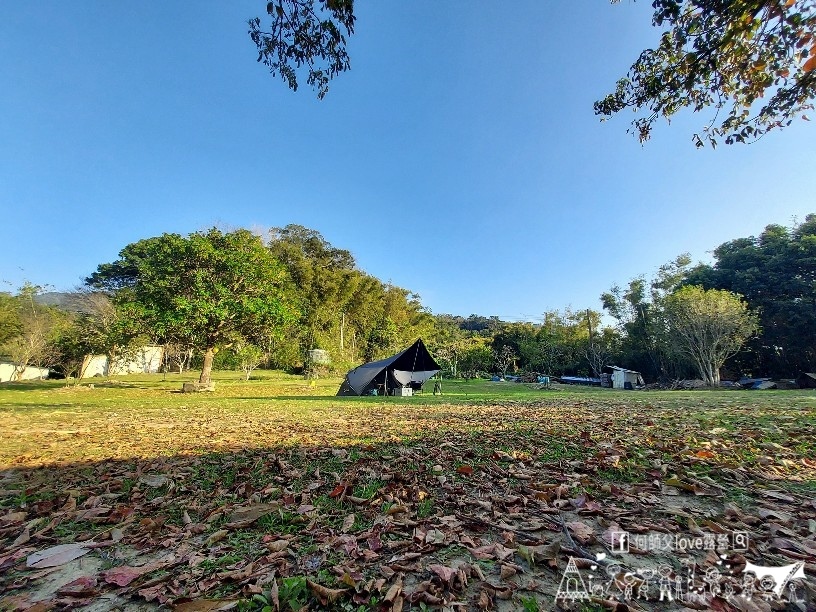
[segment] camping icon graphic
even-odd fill
[[[561,580],[555,599],[558,600],[567,600],[572,601],[587,600],[591,598],[573,557],[569,557],[568,563]]]

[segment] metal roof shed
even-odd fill
[[[640,372],[631,370],[617,366],[609,366],[603,369],[611,373],[612,387],[616,389],[634,389],[634,387],[645,385],[644,380]]]

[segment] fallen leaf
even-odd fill
[[[225,527],[229,529],[238,529],[247,527],[262,517],[267,515],[274,511],[278,510],[281,506],[277,501],[270,503],[264,503],[249,505],[251,506],[236,509],[230,517]]]
[[[289,541],[283,539],[279,539],[265,544],[266,548],[273,552],[279,552],[285,549],[289,546]]]
[[[494,552],[495,556],[498,560],[503,561],[507,559],[512,557],[515,553],[515,549],[510,548],[506,547],[499,543],[496,543],[494,547]]]
[[[445,540],[445,534],[441,531],[437,529],[430,529],[425,535],[424,542],[428,544],[439,545],[444,544]]]
[[[487,590],[483,588],[480,592],[479,599],[477,603],[477,607],[482,610],[488,610],[492,608],[493,604],[491,596],[488,594]],[[492,592],[495,594],[495,591]]]
[[[759,493],[764,496],[773,498],[774,499],[790,503],[795,503],[795,498],[785,493],[780,491],[768,490],[760,490]]]
[[[229,534],[229,531],[225,529],[222,529],[217,531],[212,534],[207,538],[206,543],[209,546],[222,540]]]
[[[477,559],[482,560],[487,560],[492,559],[495,552],[495,544],[491,544],[474,548],[468,548],[469,552]]]
[[[78,597],[94,595],[97,591],[96,589],[98,581],[95,577],[91,577],[83,576],[60,587],[56,592],[59,595],[74,597]]]
[[[27,517],[27,512],[13,512],[0,516],[0,525],[6,526],[14,523],[21,522]]]
[[[427,568],[440,577],[445,584],[450,585],[453,579],[457,574],[457,570],[453,568],[441,565],[435,564],[436,565],[431,565]]]
[[[509,565],[501,565],[500,576],[503,581],[517,574],[517,570]]]
[[[58,566],[83,556],[92,550],[79,543],[59,545],[34,553],[26,558],[26,567],[39,569]]]
[[[161,566],[154,564],[148,564],[138,567],[126,566],[126,565],[118,567],[102,572],[101,576],[105,582],[122,587],[127,586],[139,577],[156,569]]]
[[[347,592],[347,589],[331,589],[323,586],[308,579],[307,580],[307,584],[312,591],[324,606],[337,601],[343,594]]]
[[[587,544],[595,538],[593,529],[584,523],[579,521],[575,521],[573,522],[567,522],[566,525],[580,543]]]
[[[12,547],[20,546],[26,543],[31,539],[30,528],[26,527],[20,535],[13,541]]]
[[[359,505],[366,504],[370,502],[370,499],[357,497],[353,496],[346,496],[345,499],[346,500]]]
[[[339,484],[329,493],[329,497],[336,498],[342,495],[346,491],[347,487],[345,484]]]
[[[393,603],[396,598],[401,594],[402,590],[402,582],[398,581],[390,587],[385,596],[384,601],[388,603]]]
[[[152,488],[159,488],[164,486],[168,484],[169,480],[166,476],[157,474],[146,474],[139,477],[139,482],[148,486]]]
[[[270,585],[270,596],[269,598],[275,609],[276,610],[280,610],[279,589],[277,581],[273,575]]]
[[[251,576],[254,572],[254,563],[251,562],[243,568],[217,574],[218,578],[222,580],[230,579],[228,580],[240,581],[244,580]]]
[[[173,607],[175,612],[214,612],[220,610],[231,609],[238,600],[201,599],[177,604]]]

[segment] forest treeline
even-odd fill
[[[686,254],[662,266],[651,276],[638,276],[601,294],[601,308],[550,310],[535,322],[507,322],[495,316],[432,314],[411,291],[380,280],[361,270],[350,251],[331,245],[319,232],[295,224],[259,232],[210,230],[189,235],[166,234],[127,245],[115,262],[101,264],[76,293],[54,294],[28,283],[14,294],[0,292],[0,358],[22,371],[27,365],[51,368],[67,376],[79,376],[85,355],[102,354],[114,361],[128,361],[139,346],[163,345],[167,370],[202,368],[202,380],[208,380],[210,369],[241,369],[248,377],[257,366],[297,372],[341,372],[360,363],[389,356],[421,336],[450,376],[465,377],[522,371],[554,375],[598,376],[604,366],[614,364],[640,371],[650,381],[698,377],[710,384],[741,375],[787,377],[816,370],[816,215],[810,215],[791,227],[770,224],[759,236],[734,239],[715,248],[713,264],[694,264]],[[313,348],[327,351],[330,365],[310,361]]]

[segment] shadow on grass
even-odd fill
[[[386,396],[345,396],[327,395],[323,396],[315,395],[271,395],[267,396],[259,396],[251,397],[247,396],[235,397],[231,397],[232,399],[247,400],[252,400],[301,401],[313,401],[372,402],[376,403],[389,402],[408,404],[414,401],[421,401],[424,399],[443,399],[443,396],[423,396],[419,395],[410,397]]]
[[[199,559],[197,566],[172,566],[163,577],[145,573],[119,594],[136,599],[162,592],[172,580],[174,592],[221,598],[241,598],[240,583],[223,576],[252,564],[256,572],[263,567],[281,577],[304,576],[327,587],[341,586],[329,571],[334,563],[363,563],[336,544],[343,536],[353,552],[373,535],[385,545],[411,542],[416,528],[449,530],[441,517],[457,517],[460,532],[475,541],[496,542],[509,533],[499,524],[509,513],[527,520],[581,520],[593,526],[599,538],[603,528],[576,513],[588,499],[597,499],[603,508],[625,502],[608,483],[657,497],[662,489],[653,482],[637,482],[643,471],[629,479],[606,469],[581,434],[529,435],[519,438],[514,430],[501,430],[481,420],[480,430],[469,436],[427,431],[395,441],[349,444],[276,444],[257,448],[99,461],[82,461],[36,468],[22,467],[0,471],[0,509],[5,516],[24,513],[12,521],[8,518],[0,535],[0,591],[23,597],[42,586],[27,583],[33,572],[24,568],[26,555],[52,546],[91,539],[111,544],[90,554],[115,565],[140,565],[115,556],[115,551],[138,547],[141,559],[182,550]],[[671,504],[710,518],[722,515],[725,500],[701,497],[678,490]],[[227,525],[236,506],[274,502],[281,506],[273,512],[238,528]],[[479,496],[478,490],[487,491],[496,525],[478,518],[470,496]],[[559,528],[520,535],[528,543],[546,543],[562,537]],[[420,576],[439,549],[423,544],[415,570]],[[654,504],[631,505],[627,512],[653,521]],[[755,486],[748,497],[731,501],[747,511],[761,499]],[[286,538],[286,555],[273,558],[266,543]],[[526,466],[508,455],[495,454],[504,441],[517,449]],[[412,525],[386,518],[393,507],[401,507]],[[786,482],[755,480],[762,488],[789,489]],[[390,554],[367,561],[366,570],[374,573]],[[19,537],[34,519],[41,519],[29,541]],[[574,450],[583,454],[580,464],[565,465]],[[500,567],[495,564],[483,568],[497,580]],[[122,540],[116,543],[110,540],[113,528],[121,529]],[[685,528],[679,521],[669,525],[680,534]],[[321,401],[334,400],[335,395],[307,398]],[[113,586],[101,582],[100,591],[113,592]],[[305,399],[300,396],[279,396],[267,399]],[[564,499],[554,486],[569,488]],[[514,470],[524,471],[525,478],[513,478]],[[383,397],[359,397],[357,401],[379,400]],[[535,488],[533,483],[549,483],[549,487]],[[748,557],[759,561],[756,548]],[[685,458],[681,453],[673,459],[679,464]]]
[[[19,392],[51,390],[71,389],[82,390],[91,388],[98,389],[122,389],[163,390],[159,387],[156,387],[156,383],[151,384],[134,381],[120,381],[115,379],[109,380],[101,378],[88,378],[78,382],[62,379],[10,382],[0,382],[0,391],[15,391]],[[166,382],[159,380],[158,384],[173,384],[173,380]]]
[[[63,381],[31,380],[30,381],[0,382],[0,391],[22,391],[43,390],[59,388],[65,386],[70,386]]]
[[[363,568],[371,575],[428,529],[450,532],[442,517],[456,516],[463,534],[478,544],[502,541],[504,519],[520,524],[560,516],[589,524],[598,539],[609,519],[642,526],[660,521],[663,527],[684,534],[689,527],[684,517],[728,523],[723,507],[728,500],[748,513],[754,506],[774,507],[797,519],[793,540],[811,537],[805,516],[814,489],[789,468],[784,481],[761,476],[760,449],[768,445],[771,465],[781,467],[778,455],[794,461],[803,477],[816,473],[809,463],[816,425],[801,401],[781,408],[768,399],[767,414],[740,401],[723,416],[687,402],[682,409],[626,405],[636,394],[554,394],[547,392],[497,395],[489,385],[450,384],[443,395],[422,394],[413,397],[301,395],[276,387],[234,390],[243,397],[213,394],[214,401],[172,403],[100,394],[97,413],[83,412],[80,398],[68,405],[81,415],[62,422],[51,417],[37,421],[25,413],[7,414],[9,445],[24,439],[30,442],[5,457],[19,467],[0,470],[0,593],[24,595],[39,587],[29,583],[24,557],[34,551],[91,537],[111,544],[87,556],[116,565],[137,565],[112,553],[138,549],[142,557],[185,549],[202,563],[167,570],[175,591],[211,598],[239,597],[240,582],[222,577],[255,562],[254,571],[275,571],[279,577],[305,576],[328,587],[344,587],[332,579],[331,567],[364,562],[343,550],[366,551],[372,530],[385,547]],[[280,511],[242,528],[225,528],[236,505],[280,502]],[[442,549],[420,538],[422,558],[415,571],[420,575],[443,554],[468,554],[449,541]],[[290,538],[287,551],[270,567],[266,538]],[[14,383],[14,390],[59,389],[59,380]],[[562,536],[558,528],[519,535],[549,543]],[[22,463],[58,461],[59,456],[100,459],[29,468]],[[172,393],[134,381],[108,384],[111,389],[147,388]],[[701,479],[712,479],[730,498],[714,497]],[[132,597],[156,576],[135,579],[126,595]],[[232,400],[259,401],[259,405],[232,411]],[[767,492],[781,490],[797,495],[796,505]],[[672,492],[664,494],[664,484],[675,475],[681,480]],[[499,583],[498,563],[482,567]],[[116,415],[109,412],[132,401],[134,410]],[[578,515],[578,509],[596,499],[598,508]],[[109,541],[113,528],[122,529],[121,543]],[[404,518],[395,520],[388,510],[405,507]],[[343,523],[353,514],[352,528],[343,534]],[[685,396],[651,394],[662,401]],[[700,446],[716,435],[720,445]],[[775,428],[758,431],[764,418]],[[760,561],[759,545],[748,556]],[[296,404],[312,404],[300,414]],[[334,405],[354,405],[345,413]],[[65,399],[54,393],[46,401]],[[552,597],[540,609],[551,609]],[[48,411],[56,405],[31,408]],[[566,553],[557,560],[563,569]],[[165,582],[148,589],[165,589]],[[218,540],[206,541],[222,530]]]

